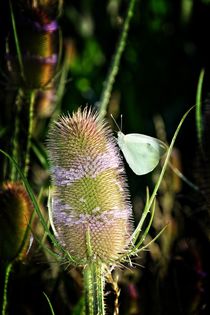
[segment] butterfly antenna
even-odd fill
[[[123,130],[122,129],[121,130],[115,119],[113,115],[111,113],[110,115],[113,120],[119,131]]]
[[[120,127],[122,131],[122,113],[120,116]]]

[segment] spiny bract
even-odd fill
[[[108,263],[113,263],[120,259],[120,255],[125,254],[126,249],[129,244],[132,227],[131,226],[131,207],[125,181],[124,171],[120,155],[114,138],[109,129],[99,117],[86,108],[84,111],[79,110],[71,116],[64,116],[52,124],[49,132],[48,145],[49,157],[51,161],[51,170],[53,183],[54,187],[52,195],[52,202],[50,213],[52,224],[55,234],[63,246],[81,265],[93,260],[98,260]]]

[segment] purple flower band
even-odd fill
[[[37,61],[42,64],[56,64],[58,62],[58,58],[57,54],[53,54],[49,56],[45,57],[44,56],[30,55],[28,54],[27,56],[26,54],[22,56],[23,61],[24,60],[30,60]],[[13,61],[18,58],[9,53],[6,53],[5,55],[5,59],[8,60]]]
[[[57,22],[55,21],[53,21],[47,24],[41,24],[37,22],[33,22],[33,24],[38,31],[43,32],[52,32],[56,31],[59,27]]]

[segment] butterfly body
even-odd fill
[[[127,162],[132,170],[138,175],[143,175],[148,173],[152,171],[158,164],[162,156],[166,151],[166,145],[158,139],[145,135],[141,134],[133,133],[125,135],[120,131],[118,133],[118,138],[117,142]]]

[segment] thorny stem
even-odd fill
[[[105,281],[104,276],[104,264],[99,261],[95,261],[89,263],[85,266],[83,271],[84,281],[84,286],[85,308],[85,314],[88,315],[105,315],[104,298],[104,285]]]
[[[34,109],[35,91],[33,91],[30,93],[29,116],[29,123],[28,130],[27,141],[25,157],[24,172],[24,176],[27,177],[29,165],[30,159],[30,154],[31,140],[33,128],[33,121]]]
[[[9,278],[11,271],[12,267],[12,263],[9,263],[6,268],[5,277],[4,285],[3,294],[2,312],[2,315],[6,315],[7,301],[7,296],[8,286]]]
[[[99,104],[100,108],[99,110],[99,114],[101,118],[105,117],[105,116],[107,112],[107,106],[109,102],[113,85],[117,74],[119,69],[119,66],[122,54],[125,48],[126,42],[127,37],[130,24],[130,21],[133,15],[134,6],[136,0],[130,0],[130,3],[128,8],[127,15],[125,19],[122,31],[113,59],[107,79],[104,84],[104,88],[102,92],[101,98]]]

